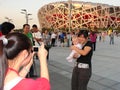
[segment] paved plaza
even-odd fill
[[[93,72],[92,76],[88,85],[88,90],[120,90],[120,37],[115,37],[115,43],[114,45],[110,45],[109,42],[109,37],[106,37],[105,42],[100,41],[102,42],[97,41],[96,50],[93,54],[92,63],[93,68]],[[52,47],[50,50],[50,58],[48,62],[49,72],[50,74],[51,90],[71,90],[71,81],[72,71],[74,64],[74,62],[71,63],[67,62],[66,57],[69,55],[70,51],[69,47]],[[36,59],[36,65],[38,65],[37,61]],[[38,69],[37,67],[37,71],[39,71]],[[38,72],[37,73],[38,75]]]

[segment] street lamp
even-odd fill
[[[26,24],[28,24],[28,20],[32,20],[28,18],[30,17],[29,16],[33,14],[28,13],[26,9],[20,9],[23,11],[20,13],[25,14],[26,22]]]
[[[82,22],[83,18],[83,4],[82,2],[81,11],[81,27],[79,28],[83,28],[82,26],[83,24],[83,20]]]
[[[68,0],[69,6],[69,33],[71,30],[71,12],[72,4],[72,0]]]
[[[8,18],[10,17],[5,17],[5,20],[6,18],[8,22],[12,22],[12,19]]]

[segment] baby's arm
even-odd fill
[[[82,49],[82,45],[80,44],[76,44],[75,46],[80,49]]]
[[[82,49],[82,45],[80,44],[76,44],[75,46],[80,49]],[[80,53],[78,57],[82,56],[80,55]],[[75,50],[75,52],[76,52],[76,51]]]

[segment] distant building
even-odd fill
[[[100,28],[106,28],[113,27],[115,28],[120,27],[120,6],[115,6],[104,4],[96,3],[86,2],[76,1],[72,1],[69,8],[69,3],[66,1],[62,1],[60,2],[56,2],[48,4],[39,9],[38,15],[40,26],[43,28],[53,28],[57,29],[62,28],[69,28],[69,24],[70,24],[72,29],[79,28],[95,28],[93,27]],[[69,23],[70,21],[70,16],[71,18],[71,23]],[[71,11],[71,15],[70,13]]]

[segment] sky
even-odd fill
[[[7,17],[10,19],[12,19],[12,23],[15,24],[16,29],[22,28],[23,24],[26,22],[25,15],[25,14],[20,13],[23,11],[20,9],[26,9],[28,13],[33,14],[28,17],[32,20],[29,20],[29,24],[32,26],[33,24],[37,24],[40,29],[39,25],[38,16],[37,17],[38,11],[39,9],[45,5],[53,2],[62,1],[69,1],[67,0],[0,0],[0,12],[1,10],[0,17],[0,24],[8,20],[4,18]],[[106,4],[117,6],[120,6],[120,0],[85,0],[85,2],[101,3]],[[81,0],[71,0],[74,1],[83,1]]]

